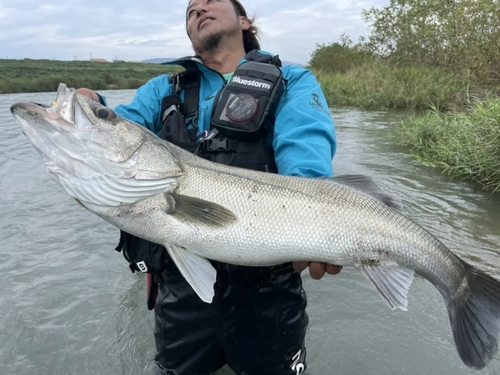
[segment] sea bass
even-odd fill
[[[407,295],[415,273],[432,283],[441,293],[447,309],[456,346],[462,361],[469,367],[481,369],[491,360],[497,351],[500,328],[500,282],[458,257],[434,236],[402,214],[397,203],[366,176],[344,175],[333,178],[308,178],[267,173],[232,167],[210,162],[161,139],[150,131],[117,115],[113,110],[90,100],[61,83],[54,103],[51,107],[30,103],[19,103],[12,106],[11,111],[28,139],[43,158],[47,171],[79,204],[121,230],[164,246],[183,275],[203,301],[210,303],[213,297],[216,272],[208,259],[239,265],[264,266],[293,261],[312,261],[357,267],[391,309],[407,310]]]

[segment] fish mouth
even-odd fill
[[[17,118],[21,118],[26,120],[33,117],[50,121],[54,124],[66,123],[68,125],[75,125],[75,110],[76,90],[69,88],[64,84],[60,83],[58,88],[55,101],[50,105],[43,104],[32,102],[22,102],[13,104],[10,108],[11,113]]]
[[[38,115],[43,117],[45,114],[45,109],[50,107],[46,105],[38,103],[32,102],[23,102],[21,103],[16,103],[10,107],[10,110],[13,115],[24,118],[29,114]]]
[[[71,137],[71,133],[75,130],[75,124],[76,90],[67,88],[65,84],[60,84],[58,88],[56,99],[51,105],[47,105],[33,102],[22,102],[13,104],[10,108],[12,114],[21,128],[23,133],[28,139],[44,161],[47,167],[55,166],[56,165],[68,171],[75,170],[72,166],[73,153],[71,149],[77,147],[74,142],[68,141]]]
[[[51,107],[32,102],[23,102],[21,103],[17,103],[11,106],[10,110],[14,117],[17,121],[21,128],[23,133],[30,141],[34,145],[37,150],[47,156],[45,152],[42,151],[41,144],[50,140],[43,128],[47,128],[46,124],[49,122],[49,116],[46,110]],[[52,121],[49,127],[53,127]]]
[[[38,117],[43,118],[44,114],[44,108],[47,108],[42,104],[31,102],[27,102],[25,103],[17,103],[11,106],[10,110],[12,114],[17,121],[20,126],[23,133],[28,139],[32,140],[34,137],[34,130],[32,126],[30,126],[28,120],[30,116],[34,116]],[[38,147],[35,148],[39,151],[41,150]]]

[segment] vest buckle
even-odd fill
[[[206,139],[201,142],[201,148],[202,150],[207,152],[226,151],[232,151],[230,141],[227,137],[222,139]]]

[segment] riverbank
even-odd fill
[[[412,115],[393,130],[394,141],[398,144],[406,147],[422,162],[440,169],[445,174],[462,180],[466,180],[476,183],[484,189],[493,192],[500,191],[500,98],[496,96],[489,96],[483,100],[473,102],[468,110],[444,113],[435,109],[427,111],[422,115]]]
[[[464,107],[467,102],[470,88],[467,83],[440,69],[436,68],[406,66],[402,67],[396,67],[374,61],[368,61],[343,72],[332,72],[314,71],[321,84],[329,105],[333,107],[341,106],[355,107],[365,109],[407,109],[424,110],[435,108],[442,110]]]
[[[124,62],[61,61],[51,60],[38,60],[28,59],[18,60],[0,59],[0,94],[15,93],[44,92],[56,91],[60,82],[72,87],[87,87],[97,90],[130,89],[136,89],[152,78],[161,74],[179,72],[181,67],[155,64]]]
[[[439,68],[412,66],[402,66],[398,67],[374,61],[368,61],[341,72],[315,71],[330,107],[355,107],[365,109],[414,109],[413,115],[401,122],[393,131],[394,142],[405,147],[418,159],[425,164],[434,166],[446,174],[460,180],[468,180],[488,191],[500,191],[500,97],[490,89],[471,84],[465,77],[459,77]]]

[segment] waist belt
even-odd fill
[[[217,271],[219,280],[229,284],[254,284],[256,285],[272,281],[277,277],[286,274],[292,273],[293,271],[292,262],[278,265],[266,267],[259,267],[237,266],[227,264],[218,262],[212,262],[212,264]]]

